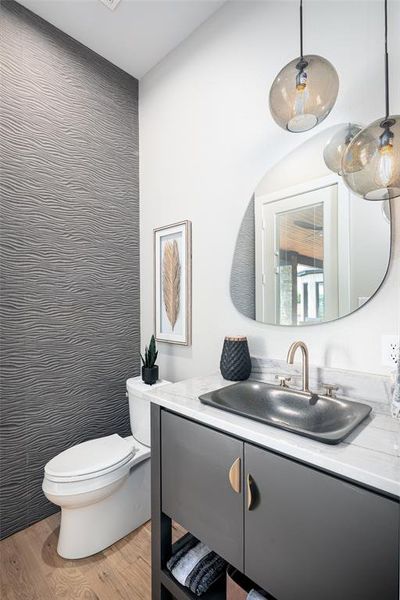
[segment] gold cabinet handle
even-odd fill
[[[240,494],[241,490],[241,459],[239,456],[234,462],[230,468],[229,473],[229,478],[230,484],[232,488],[236,493]]]
[[[253,504],[253,494],[252,489],[253,479],[252,477],[249,473],[247,476],[247,507],[249,511],[252,510]]]

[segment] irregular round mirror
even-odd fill
[[[301,326],[336,320],[357,310],[375,294],[384,280],[389,265],[391,242],[390,209],[388,202],[368,202],[352,193],[345,185],[341,177],[333,173],[326,167],[323,156],[324,147],[344,125],[340,125],[327,129],[309,139],[267,172],[257,187],[246,209],[239,232],[233,259],[230,287],[233,304],[245,316],[264,323],[288,326]]]

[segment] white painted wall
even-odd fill
[[[162,376],[172,381],[217,370],[224,335],[248,335],[251,353],[284,359],[290,342],[299,337],[309,344],[312,363],[332,367],[382,373],[388,372],[381,364],[381,335],[400,331],[400,200],[394,202],[395,245],[389,275],[377,296],[361,310],[337,322],[297,329],[257,324],[240,315],[231,302],[229,291],[230,268],[239,225],[253,191],[267,170],[287,153],[316,133],[290,134],[277,127],[268,111],[268,89],[279,69],[296,55],[298,43],[298,2],[232,2],[226,4],[182,44],[140,81],[141,245],[142,337],[143,343],[153,332],[153,295],[152,228],[188,218],[193,221],[193,345],[189,348],[160,344],[160,365]],[[367,123],[383,115],[382,1],[322,1],[308,2],[305,8],[305,51],[320,54],[331,60],[338,70],[340,81],[339,97],[333,112],[320,127],[326,127],[348,120]],[[400,88],[395,74],[400,72],[400,38],[396,33],[400,19],[400,1],[390,2],[391,26],[392,112],[400,113]]]
[[[388,262],[389,249],[385,241],[390,230],[390,225],[384,217],[381,203],[365,202],[360,197],[353,197],[351,204],[350,221],[350,230],[351,282],[350,291],[352,308],[359,306],[359,298],[369,297],[372,290],[376,289],[379,284]]]

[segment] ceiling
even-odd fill
[[[136,78],[140,78],[186,38],[204,21],[224,4],[226,0],[121,0],[113,12],[99,0],[17,0],[24,6]]]
[[[290,252],[295,252],[301,256],[320,261],[324,259],[323,214],[323,205],[320,204],[309,207],[303,207],[299,209],[286,212],[281,214],[278,221],[279,227],[279,248],[281,253]]]

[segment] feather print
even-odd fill
[[[174,240],[166,242],[164,250],[163,263],[163,298],[166,312],[173,331],[175,326],[175,325],[178,318],[180,306],[180,280],[181,268],[179,256],[179,251],[177,241]]]

